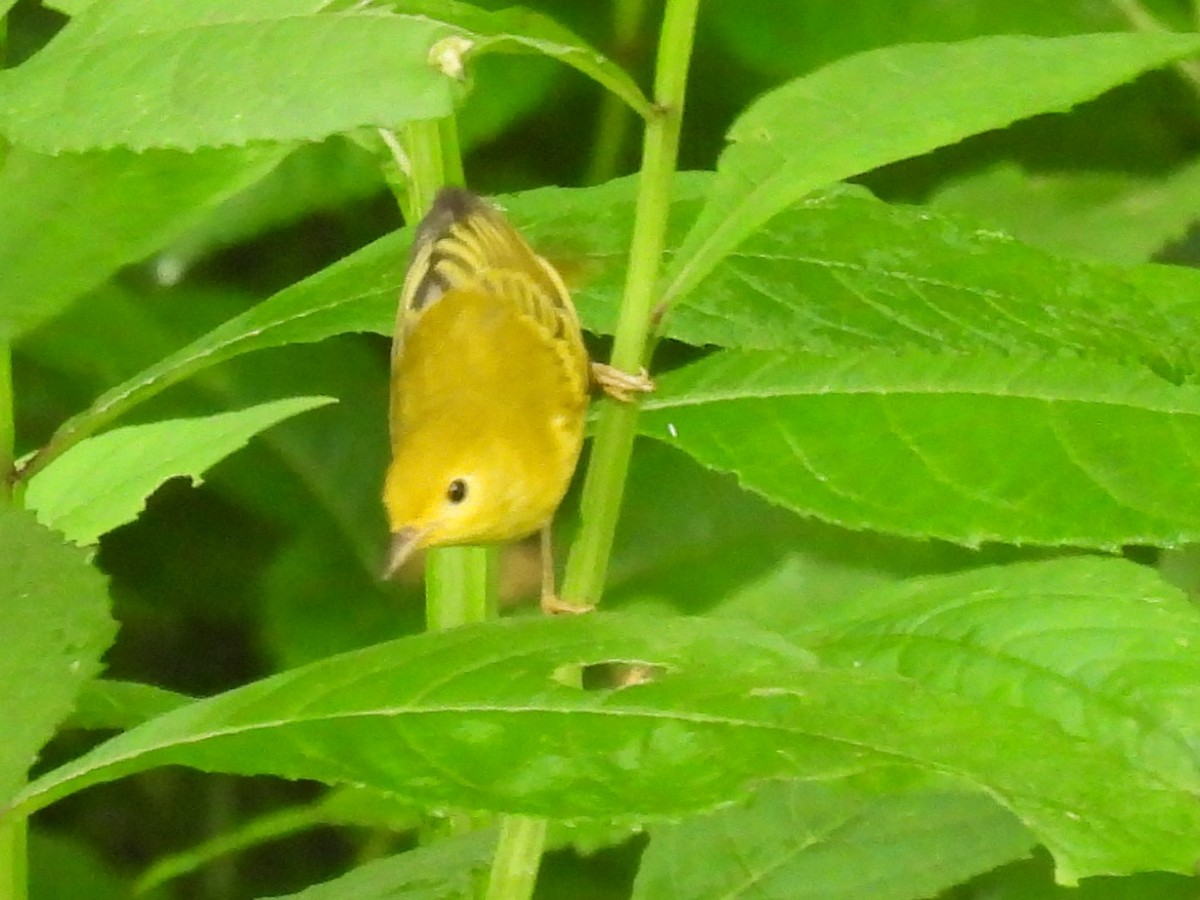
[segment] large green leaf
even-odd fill
[[[704,12],[716,36],[739,60],[754,69],[781,78],[795,76],[834,59],[874,47],[906,43],[960,40],[984,35],[1005,34],[1058,36],[1129,27],[1116,4],[1081,2],[1045,3],[1040,0],[1012,0],[999,4],[986,0],[958,0],[950,6],[938,0],[875,0],[860,8],[861,14],[848,16],[840,0],[808,0],[804,3],[780,4],[775,0],[744,0],[735,4],[713,4]]]
[[[841,525],[916,537],[938,537],[973,546],[985,541],[1076,545],[1112,549],[1127,543],[1170,544],[1200,539],[1200,392],[1197,386],[1174,386],[1141,370],[1072,359],[1025,359],[986,354],[865,353],[836,360],[772,353],[725,351],[662,377],[638,424],[643,433],[681,448],[707,466],[736,474],[743,485],[784,506]]]
[[[1028,852],[1033,842],[1027,830],[987,796],[942,788],[879,793],[844,782],[770,783],[757,791],[752,803],[653,829],[635,881],[634,900],[857,900],[904,900],[929,896]]]
[[[1197,36],[1156,33],[1083,35],[1063,38],[987,37],[954,44],[916,44],[869,51],[840,61],[767,93],[742,114],[727,134],[731,143],[719,159],[717,186],[668,273],[667,300],[685,296],[723,257],[775,215],[818,187],[941,147],[986,130],[1001,128],[1024,117],[1068,109],[1140,74],[1196,52],[1200,47]]]
[[[990,568],[896,584],[812,609],[803,639],[827,661],[904,675],[931,687],[973,697],[981,702],[1023,705],[1026,697],[1038,696],[1039,714],[1050,716],[1064,731],[1113,748],[1127,757],[1131,765],[1155,768],[1165,780],[1188,785],[1200,778],[1200,724],[1192,713],[1200,702],[1200,663],[1192,649],[1200,645],[1200,618],[1194,604],[1150,569],[1117,559],[1080,557]]]
[[[0,656],[0,734],[0,804],[13,796],[39,752],[71,710],[80,688],[100,671],[100,658],[115,635],[116,627],[110,616],[104,576],[87,563],[85,551],[64,544],[61,539],[35,522],[31,514],[0,503],[0,619],[3,623],[3,651]]]
[[[930,203],[937,209],[969,214],[973,219],[1005,229],[1020,239],[1052,251],[1128,264],[1146,262],[1170,242],[1182,239],[1194,221],[1200,204],[1200,164],[1193,163],[1162,177],[1149,177],[1110,172],[1079,172],[1060,174],[1030,174],[1008,163],[948,183],[935,194]]]
[[[51,153],[123,146],[134,149],[238,145],[257,140],[315,140],[360,126],[393,127],[409,120],[438,118],[453,111],[453,80],[429,64],[429,48],[454,31],[443,22],[366,10],[321,12],[318,0],[259,0],[194,4],[181,1],[117,0],[83,10],[45,49],[21,66],[0,75],[0,126],[12,142]]]
[[[314,342],[339,333],[369,331],[390,335],[407,255],[409,233],[406,229],[383,238],[305,280],[282,291],[102,394],[87,410],[61,424],[50,444],[65,447],[103,427],[121,414],[171,386],[215,364],[252,351],[294,343]],[[581,306],[590,321],[602,328],[615,320],[615,298],[627,244],[636,183],[629,179],[599,188],[577,191],[545,188],[504,199],[505,206],[518,223],[532,222],[537,236],[557,235],[546,251],[585,261],[585,276],[599,283]],[[692,198],[707,179],[687,179]],[[33,471],[41,465],[35,458]]]
[[[5,274],[5,287],[0,296],[0,335],[17,336],[60,311],[68,302],[98,285],[121,267],[137,261],[186,234],[221,203],[263,177],[284,155],[279,148],[205,151],[190,155],[167,151],[138,154],[122,151],[53,157],[10,147],[0,167],[0,268]]]
[[[673,314],[668,333],[691,343],[761,349],[788,349],[836,357],[874,349],[1055,356],[1064,352],[1113,361],[1135,360],[1175,377],[1196,373],[1200,328],[1195,299],[1200,293],[1200,275],[1181,267],[1121,267],[1056,256],[966,219],[877,201],[860,189],[838,187],[784,210],[726,257]]]
[[[44,524],[63,533],[69,540],[82,545],[94,543],[103,534],[138,517],[148,496],[170,477],[187,476],[197,483],[204,471],[245,444],[253,435],[293,415],[333,401],[325,397],[298,397],[200,418],[170,420],[116,429],[77,444],[30,480],[25,501]]]
[[[251,351],[293,343],[314,342],[338,333],[377,330],[393,318],[408,234],[402,233],[378,240],[357,253],[266,300],[101,395],[87,410],[61,424],[49,444],[55,451],[95,432],[129,409],[161,392],[166,388],[217,363]],[[34,456],[30,471],[35,473],[41,466],[41,456]]]
[[[1021,697],[1022,705],[984,703],[923,687],[909,679],[848,668],[815,668],[807,654],[781,640],[732,621],[646,618],[599,614],[585,618],[509,620],[408,638],[325,660],[174,711],[115,738],[31,784],[17,799],[14,811],[24,813],[90,785],[159,765],[181,764],[211,771],[307,778],[379,788],[433,808],[460,807],[564,818],[617,817],[636,820],[708,809],[743,794],[749,783],[779,777],[826,778],[882,766],[908,765],[950,774],[983,788],[1011,809],[1057,857],[1062,879],[1145,869],[1189,870],[1200,849],[1200,812],[1193,800],[1200,778],[1182,786],[1162,778],[1156,767],[1065,732],[1038,709],[1041,696]],[[651,684],[586,692],[559,679],[576,665],[614,660],[639,661],[664,673]]]
[[[12,141],[40,150],[55,152],[112,147],[189,149],[261,141],[314,140],[362,126],[393,127],[410,120],[439,118],[453,112],[456,82],[470,53],[493,51],[537,52],[561,61],[589,75],[645,115],[650,107],[630,76],[551,19],[519,8],[491,14],[463,3],[392,3],[399,13],[321,0],[257,0],[193,4],[178,0],[115,0],[86,7],[39,55],[1,77],[0,124]]]

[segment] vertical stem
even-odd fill
[[[644,362],[665,235],[678,147],[687,76],[699,0],[667,0],[657,58],[655,96],[658,113],[647,125],[643,147],[643,165],[624,297],[615,336],[611,364],[627,371],[636,371]],[[635,431],[637,406],[604,399],[583,491],[582,528],[568,560],[563,596],[568,601],[597,602],[603,586]],[[545,822],[520,816],[510,816],[501,821],[500,841],[493,864],[485,900],[526,900],[531,896],[545,841]]]
[[[426,626],[428,630],[441,630],[473,622],[485,621],[496,616],[496,555],[490,547],[450,547],[428,552],[426,564]]]
[[[611,365],[632,373],[644,364],[670,205],[671,189],[676,163],[686,84],[698,0],[671,0],[667,6],[660,40],[655,92],[658,115],[647,124],[643,150],[643,163],[624,298],[615,334]],[[562,596],[569,602],[598,603],[603,588],[635,434],[638,406],[603,399],[581,501],[582,527],[568,560]]]
[[[597,184],[609,180],[617,174],[620,164],[622,150],[625,146],[634,120],[634,113],[627,104],[611,92],[605,92],[598,117],[597,134],[586,173],[583,180],[585,184]],[[633,60],[637,39],[648,11],[648,0],[616,0],[614,11],[614,35],[610,57],[627,66]]]
[[[0,900],[24,900],[27,896],[27,825],[24,817],[0,825]]]
[[[27,820],[22,817],[9,817],[7,821],[0,823],[0,900],[25,900],[27,893]],[[11,345],[6,338],[0,337],[0,505],[13,502],[13,484],[11,479],[15,457],[14,400],[11,359]]]
[[[501,821],[499,838],[487,887],[486,900],[514,900],[531,897],[535,886],[546,834],[546,820],[522,816],[506,816]]]
[[[11,501],[13,494],[13,484],[12,479],[15,461],[15,436],[14,399],[11,358],[11,346],[6,339],[0,337],[0,503]]]

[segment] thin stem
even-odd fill
[[[0,900],[25,900],[27,893],[28,870],[27,863],[27,821],[23,818],[16,818],[0,826]]]
[[[1135,28],[1141,31],[1153,33],[1161,33],[1171,31],[1168,27],[1156,17],[1137,0],[1112,0],[1113,4]],[[1190,83],[1193,90],[1200,93],[1200,65],[1190,60],[1178,60],[1173,67]]]
[[[494,618],[496,614],[496,555],[490,547],[451,547],[432,551],[427,555],[426,570],[426,626],[428,630],[440,630]]]
[[[634,111],[616,95],[606,91],[601,102],[598,118],[597,133],[588,167],[583,179],[585,184],[598,184],[613,178],[619,171],[622,151],[625,147],[635,119]],[[635,49],[648,9],[647,0],[617,0],[614,11],[614,34],[610,56],[618,62],[628,66],[635,54]]]
[[[545,842],[546,820],[520,816],[505,816],[501,822],[498,842],[487,886],[486,900],[514,900],[531,897],[536,882],[540,860]]]
[[[446,169],[441,138],[441,126],[438,120],[422,120],[407,123],[402,130],[402,144],[408,168],[408,190],[403,211],[407,222],[416,223],[429,208],[437,192],[446,182]]]
[[[14,390],[13,392],[11,345],[5,339],[0,339],[0,502],[7,502],[12,499],[15,452]]]
[[[629,372],[636,371],[643,365],[664,241],[677,154],[688,67],[699,0],[668,0],[659,42],[655,94],[658,113],[648,122],[643,145],[643,165],[624,298],[615,336],[611,365]],[[632,446],[638,407],[604,399],[583,491],[582,528],[568,560],[563,596],[569,602],[598,602],[605,577]],[[545,841],[545,822],[511,815],[502,820],[500,836],[485,900],[527,900],[532,894]]]
[[[614,338],[611,365],[632,373],[644,365],[669,212],[672,182],[675,171],[686,84],[698,0],[673,0],[667,4],[660,41],[655,94],[659,114],[646,125],[642,170],[624,298]],[[568,560],[562,595],[566,601],[592,604],[600,602],[636,429],[637,406],[603,399],[581,501],[582,527]]]
[[[27,821],[24,817],[12,816],[0,824],[0,900],[24,900],[27,896]],[[15,449],[14,398],[11,359],[11,343],[0,337],[0,504],[7,504],[14,501],[12,479]]]

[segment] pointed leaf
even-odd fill
[[[983,794],[937,790],[874,793],[845,782],[815,783],[771,783],[758,790],[751,804],[652,829],[650,843],[641,858],[633,900],[711,900],[742,898],[758,900],[899,900],[930,896],[1028,852],[1034,842],[1028,832],[1008,813]]]
[[[30,514],[0,503],[0,618],[3,622],[3,651],[0,655],[0,734],[0,804],[13,796],[41,749],[70,711],[80,688],[100,671],[100,658],[111,642],[117,629],[109,614],[109,603],[103,575],[87,563],[87,553],[63,543],[60,538],[36,523]]]
[[[314,140],[361,126],[394,127],[408,120],[439,118],[453,112],[453,80],[429,63],[430,47],[454,32],[446,24],[421,17],[392,15],[373,10],[317,12],[324,2],[185,3],[123,0],[91,6],[70,22],[47,47],[19,67],[0,74],[0,126],[12,142],[50,153],[124,146],[135,150],[248,144],[252,141]]]
[[[704,810],[743,795],[749,783],[774,778],[823,779],[882,766],[915,766],[963,778],[1006,804],[1056,856],[1063,879],[1152,868],[1189,872],[1200,849],[1200,812],[1192,790],[1183,790],[1106,748],[1067,734],[1019,707],[974,702],[893,676],[843,669],[817,669],[798,648],[735,622],[694,618],[669,620],[599,614],[585,618],[507,620],[409,638],[334,657],[174,711],[123,734],[36,781],[20,794],[12,811],[25,813],[81,788],[158,765],[181,764],[208,770],[363,784],[439,809],[447,806],[562,818],[616,817],[634,821]],[[615,660],[640,661],[664,673],[655,682],[613,690],[582,691],[558,680],[574,666]]]
[[[762,349],[790,349],[834,357],[871,349],[921,349],[936,353],[998,351],[1007,354],[1053,356],[1068,353],[1121,362],[1134,360],[1176,377],[1196,372],[1200,326],[1195,304],[1200,291],[1200,276],[1188,268],[1159,266],[1123,267],[1055,256],[961,217],[940,215],[921,208],[884,204],[857,188],[837,187],[782,211],[731,253],[672,315],[668,332],[693,344]]]
[[[1052,719],[1066,732],[1115,749],[1127,757],[1131,766],[1157,770],[1163,779],[1187,786],[1200,782],[1200,725],[1193,713],[1200,705],[1200,617],[1194,603],[1148,568],[1118,559],[1082,557],[985,568],[954,575],[914,579],[814,609],[806,627],[805,641],[830,662],[904,675],[931,687],[972,697],[982,702],[1036,707],[1036,714]]]
[[[867,528],[914,537],[936,537],[974,546],[986,541],[1075,545],[1111,549],[1127,543],[1169,544],[1200,539],[1200,386],[1175,386],[1138,370],[1068,359],[1031,360],[980,354],[972,356],[866,353],[838,361],[778,354],[726,351],[660,378],[658,391],[645,402],[638,428],[645,434],[679,447],[709,467],[737,474],[743,485],[793,510],[851,528]]]
[[[124,151],[52,157],[10,147],[0,166],[0,268],[5,274],[5,289],[0,296],[0,335],[18,336],[60,311],[67,303],[101,283],[122,267],[146,257],[188,232],[224,201],[265,176],[284,155],[281,149],[260,147],[238,150],[204,151],[190,156],[165,150],[138,155]]]
[[[399,12],[427,16],[455,26],[472,45],[461,53],[466,58],[478,53],[496,52],[539,53],[571,66],[603,86],[643,117],[652,115],[651,105],[629,74],[554,20],[538,12],[520,7],[511,7],[492,11],[454,0],[390,0],[389,6]],[[452,66],[455,53],[451,50],[444,59]]]
[[[198,484],[201,473],[245,444],[253,435],[293,415],[334,401],[330,397],[299,397],[201,418],[170,420],[116,429],[76,445],[30,480],[25,502],[44,524],[63,533],[71,541],[83,545],[94,543],[101,535],[138,517],[148,496],[169,477],[188,476]]]
[[[731,143],[719,160],[719,182],[669,272],[666,298],[671,301],[688,293],[727,254],[765,222],[818,187],[941,147],[1039,113],[1064,111],[1138,75],[1195,53],[1200,47],[1196,35],[1156,34],[1100,34],[1053,38],[993,36],[949,44],[916,44],[881,48],[843,59],[767,93],[742,114],[727,134]]]

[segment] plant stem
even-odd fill
[[[15,439],[14,396],[12,376],[11,346],[6,339],[0,338],[0,503],[10,501],[13,496],[13,482],[15,459]]]
[[[671,189],[676,163],[686,84],[698,0],[670,0],[665,12],[656,73],[655,98],[658,115],[648,122],[644,138],[642,171],[624,297],[614,337],[611,365],[631,373],[644,365],[670,206]],[[581,501],[582,528],[569,556],[562,595],[571,602],[598,603],[602,592],[635,434],[638,411],[637,405],[603,399]]]
[[[450,547],[428,552],[426,564],[426,630],[440,630],[494,618],[496,614],[496,563],[494,550],[486,547]]]
[[[18,818],[0,826],[0,900],[24,900],[27,896],[27,826],[25,818]]]
[[[27,819],[14,816],[0,824],[0,900],[25,900],[27,893]],[[11,346],[7,339],[0,337],[0,503],[5,505],[14,501],[12,478],[15,455],[14,390],[13,392]]]
[[[612,178],[618,173],[622,153],[634,120],[634,111],[615,94],[605,91],[598,116],[597,134],[586,173],[583,180],[585,184],[599,184]],[[614,33],[610,57],[627,66],[633,61],[637,39],[648,11],[647,0],[617,0],[614,10]]]
[[[1171,30],[1148,10],[1137,0],[1112,0],[1113,4],[1137,30],[1152,33],[1165,33]],[[1190,60],[1179,60],[1174,65],[1175,70],[1190,83],[1193,91],[1200,92],[1200,66]]]
[[[501,819],[499,838],[487,887],[486,900],[515,900],[532,896],[545,841],[546,823],[543,819],[512,815]]]
[[[665,235],[677,155],[688,68],[699,0],[667,0],[658,51],[655,91],[657,113],[647,124],[643,145],[643,163],[624,295],[610,364],[626,371],[637,371],[644,362]],[[602,406],[582,498],[582,529],[569,555],[563,593],[568,602],[597,602],[602,590],[634,438],[638,407],[605,399]],[[531,896],[545,842],[545,821],[511,815],[502,820],[499,842],[485,900],[526,900]]]

